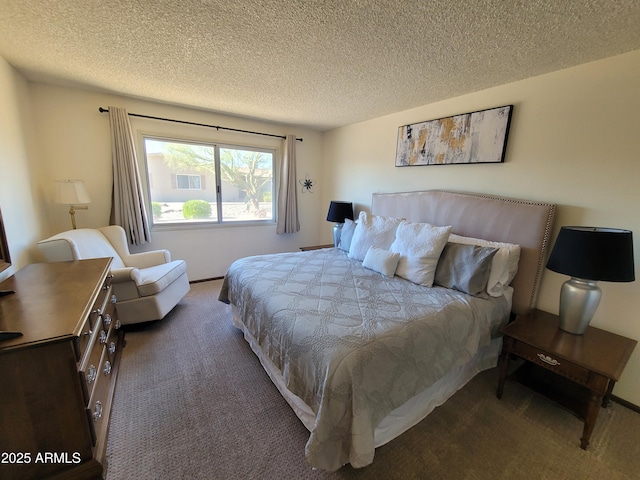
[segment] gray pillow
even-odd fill
[[[448,242],[441,255],[436,270],[434,284],[453,289],[475,296],[483,298],[489,298],[486,290],[491,268],[492,260],[498,249],[490,247],[484,247],[476,245],[467,245]]]
[[[353,235],[355,230],[356,224],[357,223],[352,220],[346,218],[343,226],[340,239],[339,248],[344,251],[349,252],[350,247]]]

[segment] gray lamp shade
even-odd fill
[[[607,228],[576,226],[564,226],[560,231],[547,263],[547,268],[555,272],[586,280],[617,282],[630,282],[635,280],[632,231],[626,230]]]
[[[353,207],[351,202],[331,201],[327,216],[327,221],[338,223],[344,223],[345,219],[354,219],[353,211]]]

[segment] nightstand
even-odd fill
[[[580,447],[586,450],[601,406],[607,408],[612,391],[636,345],[637,341],[593,327],[588,327],[584,335],[575,335],[559,329],[559,317],[536,309],[524,315],[517,316],[515,321],[500,329],[504,336],[503,349],[500,360],[500,374],[496,397],[501,398],[505,381],[509,372],[510,357],[515,356],[525,361],[510,377],[539,392],[572,411],[584,424]]]
[[[324,245],[316,245],[314,246],[300,247],[301,252],[302,251],[307,251],[320,249],[329,248],[334,248],[334,244],[326,244]]]

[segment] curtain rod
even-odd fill
[[[250,131],[219,126],[200,123],[178,120],[159,117],[145,115],[132,113],[128,113],[129,116],[158,120],[191,125],[200,126],[231,131],[250,134],[274,137],[279,138],[286,139],[286,137],[281,135]],[[99,106],[99,113],[107,113],[110,111]],[[302,142],[304,138],[296,138],[296,140]]]

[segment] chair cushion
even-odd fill
[[[134,279],[138,287],[138,290],[141,297],[155,295],[162,291],[179,277],[186,272],[186,262],[183,260],[176,260],[168,263],[141,269],[135,270]]]

